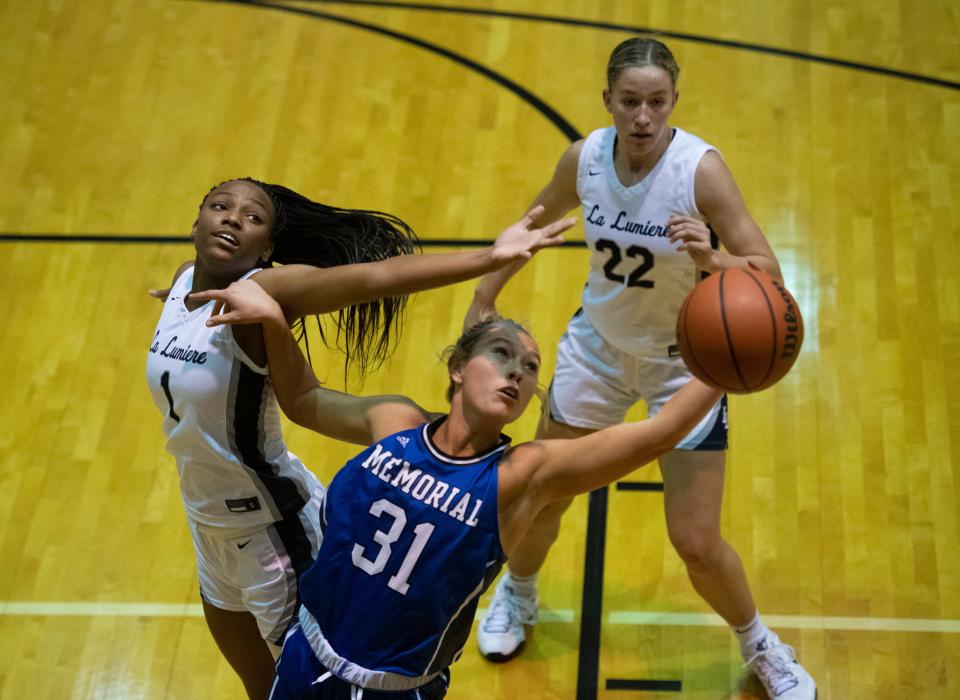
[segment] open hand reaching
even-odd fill
[[[504,263],[519,260],[527,260],[540,249],[560,245],[564,240],[561,233],[575,225],[577,219],[573,217],[558,220],[539,228],[533,228],[534,222],[542,213],[545,209],[541,204],[532,209],[519,221],[509,227],[498,236],[493,247],[493,256],[495,260]]]

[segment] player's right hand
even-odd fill
[[[211,317],[205,322],[209,328],[225,324],[243,324],[260,323],[270,320],[285,320],[281,307],[259,284],[251,279],[234,281],[226,289],[208,290],[189,294],[191,300],[208,301],[216,301]]]

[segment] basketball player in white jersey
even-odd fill
[[[653,416],[691,376],[676,350],[675,323],[681,304],[702,274],[754,264],[780,279],[779,264],[759,227],[748,213],[736,183],[719,153],[703,140],[667,123],[677,101],[678,65],[667,47],[654,39],[633,38],[618,45],[610,56],[603,102],[614,123],[571,145],[560,158],[552,179],[534,201],[544,207],[543,220],[551,220],[581,205],[591,260],[581,305],[560,341],[546,419],[537,437],[578,437],[621,422],[631,406],[642,399]],[[727,438],[725,397],[689,435],[659,460],[664,482],[665,512],[669,537],[683,560],[695,589],[732,627],[748,667],[758,676],[772,699],[787,700],[815,698],[814,680],[796,661],[794,651],[761,621],[738,554],[720,535],[720,518]],[[481,653],[492,660],[506,660],[519,652],[537,613],[536,576],[558,534],[560,519],[570,500],[544,510],[512,556],[477,635]],[[519,264],[488,275],[479,283],[471,315],[488,309]],[[724,248],[720,250],[711,240],[711,228]]]
[[[252,698],[265,699],[274,673],[274,659],[298,604],[297,577],[311,565],[318,548],[318,504],[324,490],[312,473],[286,448],[280,429],[278,408],[268,376],[264,343],[259,326],[208,326],[214,303],[194,299],[190,295],[248,277],[275,296],[290,321],[312,314],[340,311],[337,336],[349,359],[359,362],[362,369],[383,359],[390,346],[407,294],[477,276],[561,241],[557,234],[572,225],[573,219],[531,231],[529,215],[485,251],[447,255],[409,255],[417,239],[403,222],[387,214],[337,209],[316,203],[286,188],[250,180],[232,180],[214,187],[202,201],[193,232],[197,258],[179,268],[166,298],[148,353],[147,380],[163,419],[168,451],[176,457],[182,494],[196,551],[204,616],[215,640]]]
[[[213,322],[262,323],[271,375],[282,410],[294,421],[319,433],[364,445],[366,449],[343,466],[333,478],[321,509],[322,543],[315,562],[300,579],[302,605],[298,614],[299,627],[291,628],[283,647],[270,700],[373,700],[441,700],[448,690],[450,666],[459,656],[469,634],[478,599],[522,539],[538,511],[547,504],[606,484],[672,448],[711,408],[721,394],[694,379],[674,395],[655,417],[571,440],[542,440],[513,446],[501,430],[522,415],[538,386],[540,358],[536,343],[523,328],[510,320],[492,316],[468,328],[447,353],[449,414],[427,412],[404,395],[358,397],[321,387],[292,339],[281,308],[257,284],[243,279],[224,290],[203,291],[197,296],[226,304],[232,311]]]

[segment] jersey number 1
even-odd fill
[[[169,386],[170,371],[165,371],[161,376],[161,386],[168,401],[169,405],[169,416],[176,421],[180,423],[180,417],[175,412],[173,398]]]
[[[353,564],[370,575],[380,574],[385,568],[392,552],[392,546],[400,537],[407,523],[407,518],[404,510],[387,499],[379,499],[370,506],[369,513],[378,518],[386,515],[394,519],[387,531],[377,530],[372,538],[380,547],[374,559],[368,559],[365,555],[366,548],[356,543],[351,551]],[[432,523],[420,523],[414,527],[414,539],[402,561],[396,574],[388,579],[387,586],[405,596],[409,588],[408,580],[435,527]]]

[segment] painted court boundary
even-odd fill
[[[203,617],[201,604],[176,604],[137,602],[127,603],[93,602],[37,602],[8,601],[0,603],[0,616],[63,616],[86,617]],[[764,622],[776,628],[884,632],[954,633],[960,634],[960,619],[855,617],[774,615],[764,614]],[[726,622],[717,614],[668,612],[662,611],[611,611],[603,617],[606,624],[693,627],[727,627]],[[541,610],[539,617],[541,623],[571,623],[575,621],[574,610]],[[479,609],[476,616],[480,617],[487,611]]]

